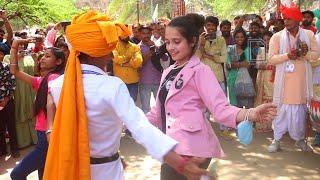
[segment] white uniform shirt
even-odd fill
[[[109,76],[99,68],[95,66],[82,64],[84,92],[89,129],[89,134],[90,156],[98,158],[103,157],[110,156],[119,151],[122,126],[123,122],[131,132],[134,139],[145,147],[150,155],[157,160],[162,161],[165,154],[172,149],[173,149],[177,142],[171,138],[165,135],[157,128],[150,124],[143,112],[137,107],[130,96],[126,86],[119,78],[115,77]],[[108,163],[95,165],[91,165],[91,179],[95,180],[108,179],[124,179],[123,168],[120,160]],[[57,104],[63,83],[64,76],[63,75],[49,83],[50,90],[54,100],[55,104]]]

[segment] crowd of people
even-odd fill
[[[303,151],[312,151],[306,140],[307,116],[308,112],[307,105],[310,100],[320,98],[319,86],[320,78],[319,57],[320,35],[316,33],[320,28],[314,25],[314,17],[320,18],[320,11],[302,11],[293,5],[289,7],[281,6],[281,16],[273,18],[266,22],[258,15],[245,15],[235,17],[233,23],[210,16],[205,17],[193,13],[171,19],[162,19],[155,23],[125,25],[113,22],[105,15],[92,11],[81,14],[73,18],[71,23],[64,22],[49,25],[46,29],[39,29],[31,35],[24,31],[14,33],[5,11],[0,11],[0,17],[4,22],[5,31],[0,28],[0,155],[7,155],[6,137],[9,137],[11,155],[16,158],[20,156],[19,149],[36,143],[34,149],[11,171],[11,179],[16,180],[25,179],[31,172],[38,170],[39,178],[78,179],[124,179],[123,165],[118,154],[123,123],[126,127],[127,133],[143,145],[152,156],[162,162],[160,175],[163,180],[196,178],[208,174],[206,170],[212,158],[221,158],[224,154],[212,126],[212,122],[218,123],[220,131],[227,134],[234,130],[239,123],[252,123],[257,132],[274,131],[274,139],[268,148],[268,152],[277,152],[280,148],[280,139],[288,131],[290,136]],[[313,145],[320,145],[320,136],[317,132]],[[152,94],[155,100],[155,106],[151,107],[150,102]],[[137,108],[138,100],[142,107]]]

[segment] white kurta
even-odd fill
[[[110,156],[118,152],[120,145],[120,141],[123,122],[132,133],[134,139],[145,147],[150,155],[157,160],[162,161],[165,154],[173,148],[177,143],[175,140],[165,135],[157,128],[150,124],[143,112],[137,107],[130,96],[126,86],[118,77],[109,76],[99,68],[95,66],[82,64],[81,69],[86,71],[83,75],[84,94],[85,98],[89,129],[89,134],[90,156],[97,158]],[[124,179],[124,171],[120,159],[116,161],[103,164],[91,165],[91,180],[102,180],[106,179],[111,180],[117,180]],[[57,104],[63,83],[64,75],[49,83],[50,90],[56,104]],[[103,75],[91,74],[86,74],[94,72]]]

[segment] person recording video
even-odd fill
[[[208,16],[205,20],[205,32],[200,35],[200,45],[198,50],[196,54],[197,54],[200,60],[205,64],[209,66],[214,73],[221,87],[226,94],[226,77],[224,69],[224,63],[226,62],[227,58],[227,52],[226,43],[224,37],[217,35],[217,28],[219,24],[219,21],[217,17],[212,16]],[[227,134],[227,128],[221,124],[220,129],[221,131],[225,131]],[[207,118],[209,118],[209,114],[206,114]]]
[[[223,70],[223,65],[226,61],[227,55],[226,47],[226,43],[223,37],[219,35],[217,35],[217,28],[219,24],[219,19],[213,16],[208,16],[205,20],[205,30],[206,30],[200,37],[200,46],[197,53],[198,56],[201,60],[204,63],[209,66],[214,73],[217,78],[219,82],[221,87],[225,90],[225,78]]]

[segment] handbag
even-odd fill
[[[251,78],[247,69],[248,68],[241,67],[243,68],[239,68],[236,79],[234,87],[235,92],[236,96],[245,97],[254,97],[256,94],[253,82]]]

